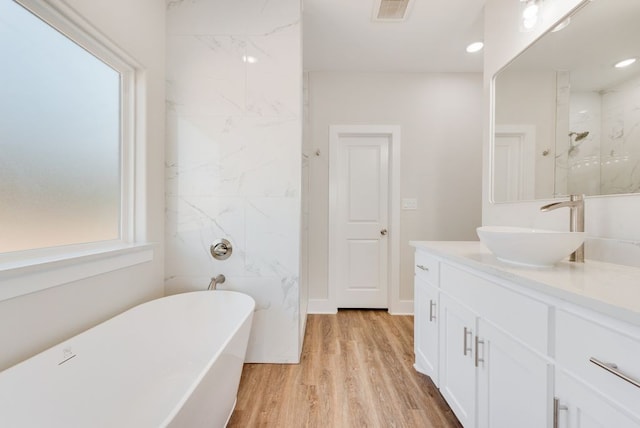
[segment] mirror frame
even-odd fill
[[[546,28],[541,34],[530,42],[520,51],[494,73],[490,80],[489,95],[490,100],[489,129],[489,157],[488,161],[489,173],[489,204],[501,205],[530,202],[553,200],[560,198],[568,198],[569,195],[553,195],[548,198],[499,201],[495,201],[495,153],[496,141],[495,137],[496,131],[496,79],[501,73],[528,50],[532,46],[549,33],[557,26],[565,20],[575,15],[592,2],[594,0],[582,0],[581,2]],[[630,195],[628,194],[613,194],[611,195],[593,195],[585,196],[585,198],[591,198]]]

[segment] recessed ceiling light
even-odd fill
[[[470,53],[474,53],[479,51],[482,50],[484,45],[483,42],[476,42],[472,43],[466,47],[466,52]]]
[[[629,66],[634,63],[636,62],[637,58],[628,58],[630,59],[626,59],[619,62],[614,65],[615,68],[623,68]]]

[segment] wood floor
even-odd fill
[[[228,427],[276,427],[280,428],[317,427],[325,428],[370,427],[457,427],[461,426],[429,378],[416,372],[413,367],[413,316],[391,316],[386,311],[366,310],[342,310],[336,315],[309,315],[300,365],[245,364],[240,385],[237,404]]]

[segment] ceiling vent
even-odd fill
[[[373,21],[403,21],[407,18],[409,7],[413,0],[374,0]]]

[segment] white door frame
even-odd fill
[[[390,313],[407,313],[400,300],[400,198],[400,149],[401,127],[397,125],[330,125],[329,132],[329,242],[336,240],[338,235],[338,219],[336,206],[337,198],[337,175],[338,145],[341,137],[348,136],[382,136],[389,137],[389,229],[389,235],[388,304]],[[336,276],[336,252],[330,253],[328,255],[329,268],[328,301],[329,305],[337,311],[336,292],[338,282]]]

